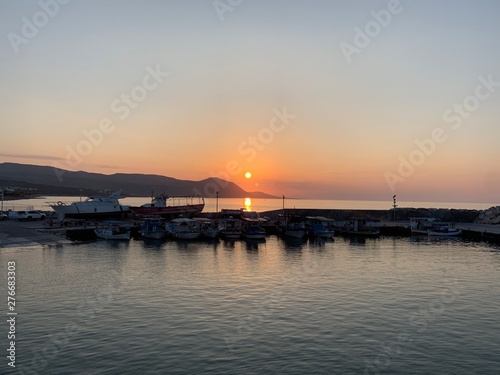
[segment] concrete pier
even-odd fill
[[[394,221],[394,210],[356,210],[334,209],[301,209],[291,210],[287,209],[287,213],[293,213],[306,216],[322,216],[334,219],[340,227],[348,218],[359,217],[380,219],[381,235],[402,237],[412,235],[409,226],[409,217],[435,217],[443,221],[452,223],[457,228],[462,230],[462,238],[477,241],[486,241],[500,244],[500,225],[472,223],[479,213],[474,210],[420,209],[396,209],[396,221]],[[79,231],[92,231],[96,223],[79,224],[68,221],[62,226],[55,224],[51,227],[44,221],[21,222],[10,220],[0,221],[0,248],[44,246],[55,246],[72,243],[67,237],[78,239]],[[261,216],[266,216],[273,220],[277,220],[279,214],[283,214],[283,210],[275,210],[260,213]],[[199,216],[215,217],[215,213],[204,213]]]
[[[70,243],[72,242],[65,237],[65,230],[60,228],[54,229],[45,228],[45,222],[41,221],[23,222],[9,220],[4,221],[0,221],[0,248],[21,247],[46,246],[56,246]]]

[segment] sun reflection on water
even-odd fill
[[[245,210],[250,211],[252,210],[252,203],[251,198],[245,198],[244,202]]]

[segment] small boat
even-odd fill
[[[411,233],[414,234],[428,235],[429,230],[433,228],[433,224],[436,219],[432,218],[425,218],[421,217],[419,218],[410,218],[410,225]]]
[[[434,236],[457,236],[461,235],[462,231],[458,229],[452,227],[447,223],[440,222],[433,218],[410,218],[410,226],[412,234]]]
[[[436,224],[432,229],[428,231],[428,235],[431,236],[458,236],[462,234],[462,230],[454,228],[450,226],[446,223],[442,223],[440,224],[436,223]]]
[[[200,223],[195,220],[187,218],[179,218],[171,220],[166,226],[166,229],[171,237],[178,239],[183,239],[190,240],[199,238],[201,236]]]
[[[202,237],[210,239],[214,239],[218,237],[219,234],[219,230],[215,227],[214,223],[211,219],[205,218],[192,218],[195,220],[199,222],[201,226],[201,233]]]
[[[380,227],[379,220],[375,219],[361,218],[350,219],[343,227],[342,233],[348,235],[360,236],[371,237],[376,237],[380,235]]]
[[[279,214],[278,219],[278,227],[277,229],[279,233],[286,237],[293,238],[304,238],[307,233],[306,227],[302,216],[292,214],[284,215]]]
[[[266,231],[262,228],[260,226],[261,221],[257,218],[244,218],[242,222],[242,233],[244,238],[254,240],[260,240],[265,239],[266,235]]]
[[[221,237],[228,240],[233,240],[240,239],[243,233],[242,230],[242,224],[240,219],[230,218],[224,218],[219,220],[219,224],[218,228]]]
[[[112,239],[113,240],[130,240],[131,235],[131,231],[129,227],[125,227],[117,223],[112,223],[110,222],[103,226],[99,227],[94,230],[95,235],[99,238],[108,240]]]
[[[261,217],[258,212],[249,210],[241,209],[241,218],[244,219],[253,219],[258,221],[259,223],[259,227],[263,229],[266,233],[267,234],[275,234],[276,232],[276,227],[275,223],[271,221],[269,217]]]
[[[306,218],[306,228],[309,235],[313,237],[328,238],[333,238],[335,231],[331,229],[331,225],[335,220],[324,217],[318,216],[310,216]]]
[[[152,239],[161,239],[167,236],[169,232],[166,230],[164,220],[157,218],[148,218],[140,224],[140,233],[142,237]]]
[[[82,201],[78,201],[67,204],[65,202],[59,201],[55,203],[48,203],[58,216],[60,220],[67,218],[94,218],[98,217],[103,218],[116,218],[124,216],[130,212],[130,206],[121,205],[118,200],[121,195],[121,190],[119,190],[108,196],[91,196]]]
[[[203,211],[205,204],[203,196],[167,196],[165,193],[160,195],[151,197],[151,203],[144,204],[138,207],[137,206],[129,207],[135,216],[158,215],[164,218],[171,219],[179,217],[191,217],[196,215]]]

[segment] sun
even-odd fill
[[[246,172],[245,174],[245,178],[248,179],[250,179],[252,177],[252,173],[250,172]]]

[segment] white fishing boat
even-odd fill
[[[266,231],[260,227],[261,221],[257,218],[244,218],[242,221],[242,233],[244,238],[254,240],[260,240],[265,239],[266,235]]]
[[[241,220],[233,218],[224,218],[219,220],[219,224],[218,228],[221,237],[225,239],[232,240],[240,239],[243,233],[241,225]]]
[[[300,239],[305,237],[307,233],[306,227],[304,222],[303,217],[297,215],[290,214],[286,215],[278,215],[278,233],[282,234],[283,236],[292,238],[296,238]]]
[[[166,226],[166,229],[171,237],[178,239],[183,239],[190,240],[199,238],[201,236],[200,223],[195,220],[187,218],[179,218],[171,220]]]
[[[410,218],[410,226],[412,234],[434,236],[458,236],[462,234],[462,231],[459,229],[453,228],[450,224],[441,222],[434,218]]]
[[[48,203],[58,216],[60,220],[67,218],[87,218],[106,217],[104,218],[120,217],[125,215],[130,212],[130,206],[121,205],[118,200],[121,195],[121,190],[120,190],[108,196],[91,196],[82,201],[78,201],[67,204],[67,203],[61,201]]]
[[[380,220],[376,219],[362,218],[355,218],[349,220],[343,227],[342,233],[346,235],[358,236],[371,237],[376,237],[380,235]]]
[[[335,231],[331,229],[331,225],[335,220],[320,216],[307,216],[306,219],[306,228],[309,235],[313,237],[328,238],[333,238]]]
[[[219,230],[215,227],[214,223],[211,219],[205,218],[192,218],[195,220],[199,222],[201,226],[201,236],[209,239],[216,239],[219,234]]]
[[[462,230],[454,228],[445,223],[441,225],[437,224],[436,224],[434,228],[428,232],[428,236],[441,236],[445,237],[450,236],[458,236],[462,234]]]
[[[105,223],[104,225],[99,227],[94,230],[94,232],[98,238],[109,240],[129,240],[131,236],[131,232],[130,228],[123,226],[118,223]]]
[[[261,217],[258,212],[249,210],[241,209],[241,219],[253,219],[259,221],[258,226],[263,229],[266,233],[267,234],[271,234],[276,232],[276,227],[275,223],[272,223],[269,217]]]
[[[166,230],[164,221],[158,218],[146,218],[140,225],[140,233],[142,237],[152,239],[163,239],[170,233]]]

